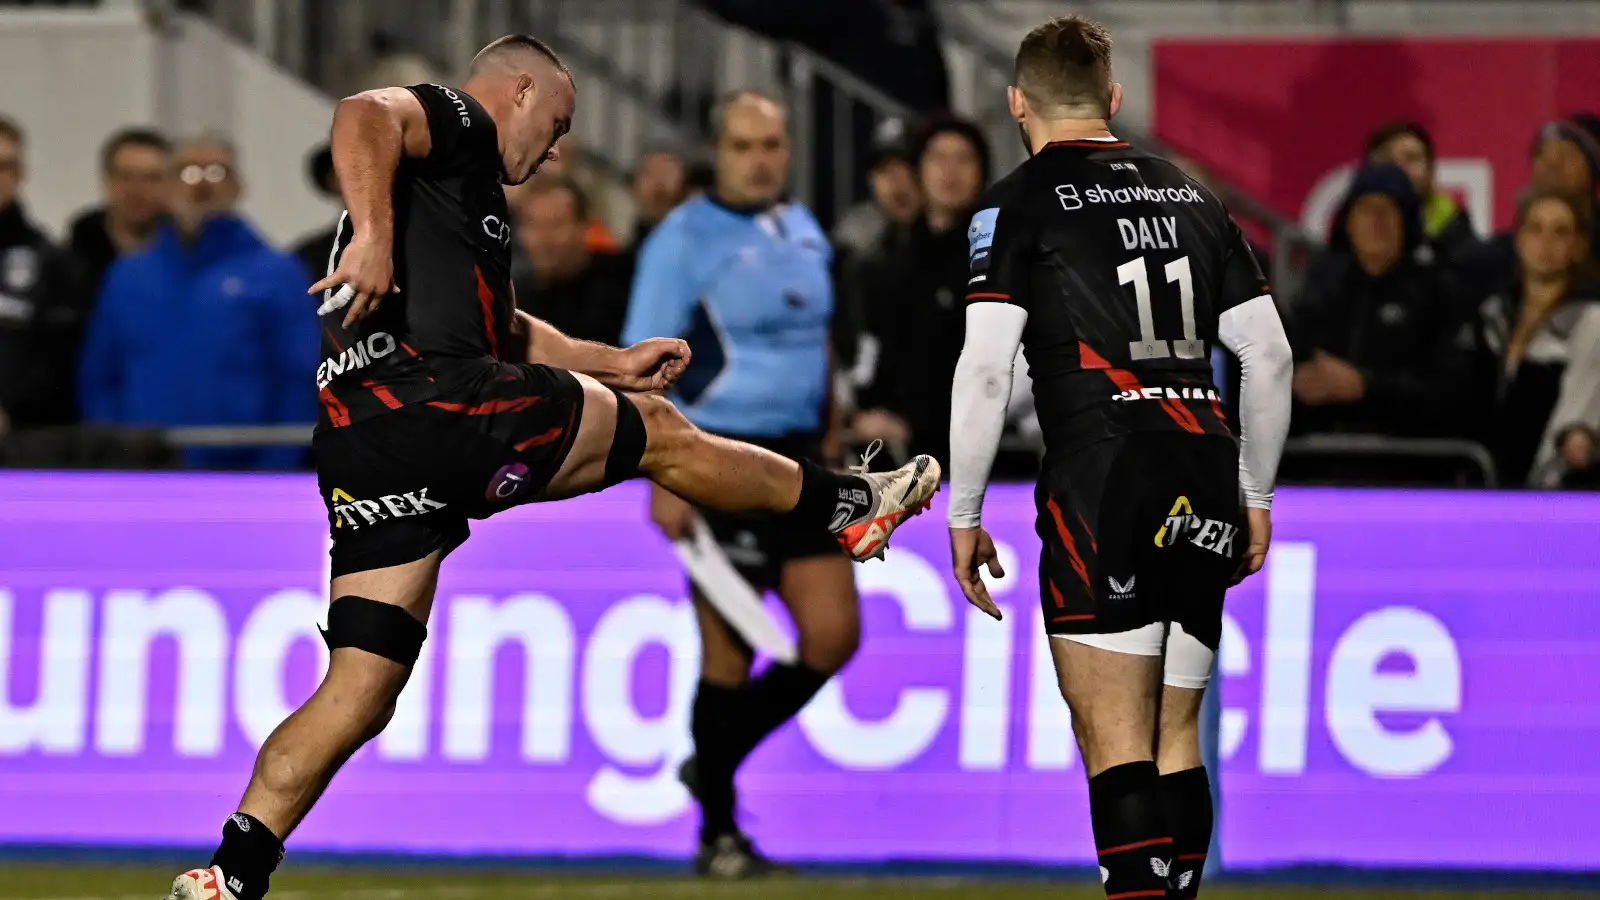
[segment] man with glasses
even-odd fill
[[[141,128],[130,128],[116,132],[105,142],[101,154],[102,204],[80,214],[69,226],[69,246],[81,265],[90,288],[97,292],[108,270],[117,259],[145,248],[164,221],[168,199],[167,181],[172,149],[169,141],[157,131]]]
[[[171,220],[156,233],[150,248],[116,262],[107,274],[83,349],[79,393],[86,421],[143,426],[246,425],[314,422],[317,401],[303,374],[318,362],[318,329],[304,290],[310,279],[294,256],[274,250],[234,211],[244,187],[233,146],[221,138],[204,137],[183,142],[176,150],[166,179]],[[299,448],[221,448],[189,451],[189,465],[208,468],[289,468],[300,464],[306,454]]]
[[[69,257],[48,241],[27,217],[18,196],[24,174],[25,137],[19,125],[0,116],[0,436],[14,428],[70,423],[76,415],[72,384],[77,339],[81,333],[85,294]]]

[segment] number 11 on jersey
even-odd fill
[[[1120,285],[1133,285],[1140,331],[1140,339],[1129,343],[1130,359],[1135,360],[1161,359],[1175,356],[1180,359],[1202,359],[1207,357],[1204,344],[1197,336],[1195,320],[1193,283],[1189,259],[1186,255],[1165,265],[1166,280],[1179,285],[1182,339],[1169,342],[1156,336],[1146,257],[1141,256],[1117,267]]]

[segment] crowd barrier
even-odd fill
[[[1600,643],[1600,555],[1594,551],[1600,500],[1584,495],[1283,489],[1275,508],[1276,543],[1267,571],[1230,594],[1221,659],[1222,861],[1233,870],[1304,863],[1557,870],[1593,869],[1587,823],[1600,796]],[[258,744],[315,685],[327,655],[318,637],[327,563],[325,513],[310,475],[48,473],[0,472],[0,844],[207,845],[239,794]],[[681,856],[693,841],[694,810],[673,772],[689,751],[687,713],[697,674],[697,635],[673,553],[646,520],[646,492],[630,485],[570,502],[521,508],[484,523],[445,566],[425,654],[388,731],[356,757],[294,839],[300,850],[456,854]],[[941,508],[905,527],[887,559],[859,567],[865,638],[860,656],[788,727],[755,754],[741,780],[743,819],[775,855],[812,860],[981,860],[1087,866],[1093,857],[1081,767],[1042,637],[1031,490],[997,485],[985,511],[1009,575],[992,588],[1007,617],[998,623],[967,607],[949,576]]]

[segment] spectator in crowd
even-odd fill
[[[878,358],[871,372],[859,371],[858,406],[851,426],[861,440],[881,439],[894,447],[912,446],[947,463],[950,407],[948,392],[965,336],[965,292],[969,274],[966,229],[989,177],[990,157],[986,140],[977,126],[955,118],[938,118],[924,126],[915,152],[924,209],[910,225],[889,230],[874,253],[861,263],[852,290],[864,324],[863,354],[876,345]]]
[[[1531,192],[1557,192],[1570,198],[1582,214],[1592,220],[1596,209],[1596,191],[1600,189],[1600,117],[1581,112],[1570,119],[1547,122],[1537,134],[1531,148]],[[1515,229],[1497,235],[1479,248],[1467,261],[1469,280],[1474,283],[1491,284],[1498,290],[1513,290],[1520,276],[1516,233]],[[1600,260],[1600,242],[1591,234],[1588,250],[1589,259]]]
[[[518,197],[516,236],[529,264],[514,272],[515,293],[519,307],[573,337],[618,346],[628,309],[634,258],[628,253],[594,253],[584,237],[589,216],[588,201],[581,187],[566,177],[539,178]]]
[[[86,310],[87,294],[76,266],[66,252],[54,246],[27,217],[18,194],[25,174],[25,136],[18,125],[0,116],[0,436],[9,430],[68,423],[77,419],[73,385],[78,343]]]
[[[1530,486],[1549,489],[1562,488],[1600,489],[1600,303],[1585,303],[1570,336],[1568,357],[1557,399],[1538,452],[1529,481]]]
[[[610,205],[603,201],[611,186],[605,183],[599,174],[585,164],[582,147],[571,135],[564,136],[554,145],[552,158],[541,166],[535,178],[567,178],[582,188],[589,199],[585,239],[590,251],[596,253],[614,253],[623,249],[606,217]]]
[[[1569,449],[1556,443],[1569,435],[1573,411],[1588,405],[1576,392],[1591,390],[1580,376],[1569,383],[1575,396],[1562,397],[1566,368],[1575,361],[1585,372],[1598,364],[1594,359],[1574,359],[1575,337],[1590,331],[1600,298],[1594,267],[1586,252],[1593,230],[1592,210],[1569,191],[1545,187],[1532,192],[1521,202],[1513,231],[1516,254],[1516,279],[1510,288],[1492,290],[1477,307],[1478,395],[1486,399],[1488,407],[1473,419],[1483,427],[1477,437],[1492,451],[1501,483],[1509,485],[1547,482],[1548,473],[1534,470],[1535,459],[1548,460]]]
[[[185,142],[176,150],[169,183],[172,221],[158,233],[150,249],[117,261],[109,273],[92,318],[82,356],[80,398],[86,420],[99,423],[155,426],[308,423],[316,419],[316,399],[310,376],[316,369],[319,351],[315,300],[304,295],[310,278],[293,256],[272,249],[235,211],[243,186],[232,144],[218,137],[203,137]],[[287,468],[301,463],[305,453],[297,448],[199,449],[187,454],[191,465],[216,468]]]
[[[1365,161],[1369,164],[1395,164],[1405,171],[1421,200],[1421,212],[1424,236],[1445,260],[1461,260],[1477,247],[1479,240],[1468,215],[1450,195],[1439,190],[1436,184],[1437,160],[1435,145],[1431,135],[1419,122],[1399,121],[1384,125],[1369,135],[1365,149]]]
[[[879,243],[891,225],[909,225],[921,211],[921,192],[913,166],[914,161],[901,133],[903,126],[898,120],[886,120],[875,140],[868,163],[870,197],[847,211],[835,227],[832,236],[838,253],[848,258],[867,254]]]
[[[293,251],[313,283],[321,278],[322,274],[328,271],[334,242],[337,238],[339,225],[335,223],[304,238]],[[308,177],[323,196],[342,206],[338,177],[334,169],[331,145],[324,145],[311,153],[307,160]]]
[[[637,248],[663,218],[688,197],[688,161],[676,146],[663,144],[649,147],[641,155],[630,178],[630,185],[635,215],[630,246]]]
[[[1343,431],[1398,435],[1441,434],[1456,420],[1452,399],[1460,396],[1468,351],[1461,346],[1456,282],[1430,253],[1418,253],[1426,245],[1419,210],[1421,201],[1408,175],[1396,165],[1370,165],[1359,171],[1335,220],[1328,248],[1310,263],[1303,294],[1290,310],[1289,323],[1297,361],[1294,379],[1296,429],[1309,432]]]
[[[444,78],[442,71],[427,56],[398,37],[383,31],[374,31],[369,38],[366,59],[371,61],[349,93],[401,85],[442,82]]]
[[[87,284],[93,293],[97,293],[109,268],[116,259],[145,248],[165,218],[167,198],[167,176],[170,163],[171,147],[167,139],[155,130],[134,128],[117,132],[108,139],[101,152],[102,204],[80,214],[69,226],[69,245],[82,266]]]

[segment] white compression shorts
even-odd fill
[[[1165,649],[1163,683],[1168,686],[1193,690],[1204,690],[1208,684],[1214,656],[1214,652],[1184,630],[1179,623],[1156,622],[1128,631],[1105,634],[1055,634],[1050,637],[1123,654],[1160,657]]]

